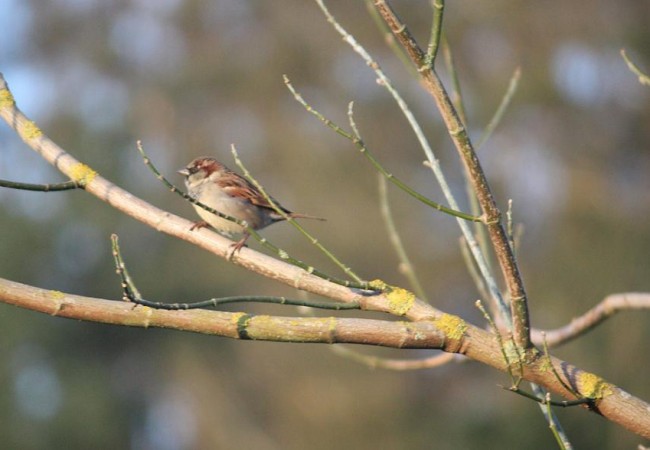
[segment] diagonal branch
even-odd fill
[[[556,329],[544,331],[536,329],[532,329],[532,335],[533,341],[537,344],[541,344],[543,339],[542,333],[546,334],[546,341],[549,347],[554,347],[574,339],[584,334],[594,328],[607,319],[620,311],[629,310],[650,310],[650,293],[622,293],[618,294],[612,294],[608,296],[597,305],[593,307],[580,316],[572,319],[570,323]]]
[[[231,246],[232,242],[219,234],[205,229],[190,231],[192,222],[155,207],[114,184],[86,165],[76,159],[51,140],[28,118],[17,108],[4,78],[0,74],[0,115],[21,138],[30,147],[56,168],[72,180],[84,186],[87,192],[127,215],[151,227],[156,230],[189,242],[239,266],[292,287],[338,301],[358,303],[362,309],[389,313],[415,320],[434,317],[441,312],[411,295],[401,295],[403,289],[396,289],[377,295],[366,295],[361,291],[338,285],[318,277],[303,269],[278,260],[246,247],[232,256]]]

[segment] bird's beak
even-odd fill
[[[177,173],[182,175],[186,177],[190,175],[190,174],[187,168],[183,168],[183,169],[177,171]]]

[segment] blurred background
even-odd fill
[[[443,199],[416,140],[395,105],[367,67],[336,34],[313,2],[144,0],[6,0],[0,3],[0,67],[20,106],[56,143],[115,183],[161,208],[194,219],[193,208],[162,187],[143,165],[134,145],[139,138],[158,167],[180,184],[174,172],[198,155],[215,156],[233,167],[229,144],[235,143],[247,167],[286,207],[330,219],[304,225],[363,277],[406,286],[379,214],[376,172],[352,146],[304,111],[282,84],[285,73],[313,106],[347,128],[347,104],[354,99],[357,122],[369,147],[388,169],[434,199]],[[326,346],[247,342],[155,329],[137,329],[69,321],[0,304],[0,438],[3,448],[262,449],[554,448],[554,441],[536,405],[497,387],[510,383],[506,375],[468,361],[432,370],[401,373],[370,369],[336,355]],[[533,326],[544,328],[561,326],[611,293],[650,290],[650,89],[639,84],[618,53],[621,48],[650,73],[650,2],[477,2],[458,0],[447,5],[444,27],[457,63],[473,139],[477,139],[494,112],[517,65],[523,70],[519,89],[499,129],[479,152],[502,209],[513,198],[515,220],[525,227],[518,255],[529,295]],[[122,294],[111,261],[109,234],[119,233],[126,263],[146,299],[173,302],[197,301],[217,296],[252,294],[297,296],[296,291],[233,266],[183,242],[155,232],[83,192],[35,193],[3,189],[0,193],[0,276],[44,288],[118,300]],[[460,257],[456,221],[427,208],[391,187],[389,194],[398,227],[431,301],[438,308],[483,326],[484,321],[473,305],[478,296]],[[650,401],[648,347],[650,332],[648,312],[627,312],[616,316],[582,338],[555,350],[555,354],[603,377]],[[328,1],[332,11],[382,65],[418,116],[459,198],[464,196],[462,169],[432,101],[384,43],[363,2]],[[623,429],[580,409],[557,411],[575,448],[631,448],[641,441]],[[0,128],[0,178],[35,183],[56,182],[64,179],[2,124]],[[294,255],[334,274],[336,270],[289,226],[278,225],[262,233]],[[431,14],[429,1],[393,2],[423,46],[427,43]],[[364,353],[390,357],[424,357],[434,353],[356,347]],[[229,310],[288,315],[300,312],[281,307],[240,305]]]

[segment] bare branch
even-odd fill
[[[649,76],[642,72],[640,68],[633,62],[629,58],[624,48],[620,52],[628,67],[638,78],[639,83],[645,85],[650,86],[650,76]]]
[[[483,145],[491,136],[501,121],[513,97],[517,90],[519,81],[521,77],[521,70],[518,66],[513,73],[508,85],[506,92],[502,98],[500,103],[492,118],[491,118],[475,146],[479,150]]]
[[[425,55],[406,26],[397,16],[385,0],[375,0],[375,6],[411,58],[414,64],[419,68],[424,86],[434,99],[446,125],[449,133],[463,161],[484,214],[489,235],[510,294],[511,310],[513,325],[513,337],[517,345],[524,349],[529,349],[533,346],[530,337],[530,326],[526,294],[513,251],[509,244],[501,218],[501,214],[497,206],[483,170],[465,127],[458,115],[440,79],[434,69],[425,65]]]
[[[459,353],[502,371],[507,369],[494,335],[470,325],[455,316],[447,314],[418,322],[401,322],[361,319],[279,317],[269,316],[255,316],[240,312],[234,313],[204,310],[170,311],[138,306],[125,302],[85,297],[32,287],[0,278],[0,300],[6,303],[55,316],[87,321],[146,328],[151,327],[167,328],[239,339],[266,340],[281,342],[324,343],[352,343],[400,348],[418,348],[441,349],[447,352]],[[547,365],[553,364],[560,379],[582,397],[589,399],[590,410],[598,413],[645,438],[650,438],[650,405],[596,376],[554,357],[538,357],[525,365],[525,378],[565,397],[573,399],[573,394],[565,389]]]
[[[459,206],[452,192],[441,167],[419,123],[399,92],[395,89],[390,80],[382,70],[379,65],[364,48],[356,40],[350,33],[346,31],[343,27],[330,12],[322,0],[315,0],[319,7],[337,32],[342,36],[344,41],[357,53],[376,74],[380,85],[384,87],[391,95],[407,120],[427,158],[427,164],[431,169],[446,199],[452,210],[459,211]],[[509,323],[509,316],[507,307],[492,275],[477,243],[467,223],[457,214],[451,214],[457,216],[457,222],[468,243],[473,256],[488,286],[491,297],[496,307],[503,311],[504,320]],[[353,122],[351,105],[348,113],[355,136],[354,143],[358,145],[363,142]],[[396,184],[391,175],[382,170],[376,165],[380,171]],[[486,215],[482,214],[477,220],[486,224]],[[404,27],[400,31],[409,31]],[[365,146],[359,149],[367,151]],[[366,157],[370,158],[370,154],[366,153]]]
[[[355,351],[346,346],[333,346],[331,350],[343,357],[367,366],[371,368],[377,368],[398,371],[418,370],[439,367],[449,363],[460,357],[452,353],[442,353],[431,357],[418,359],[400,359],[382,358],[370,355],[366,355]]]
[[[76,181],[72,181],[48,184],[37,184],[17,182],[6,180],[0,180],[0,187],[22,190],[41,192],[57,192],[78,189],[83,188]]]
[[[285,74],[284,80],[287,87],[296,99],[305,109],[338,134],[352,142],[357,148],[371,163],[381,175],[385,177],[400,189],[430,207],[455,217],[474,222],[481,222],[483,218],[462,212],[456,208],[449,208],[439,203],[433,201],[416,191],[386,169],[372,154],[366,146],[358,130],[354,120],[353,109],[353,102],[350,102],[348,108],[348,117],[353,133],[348,132],[307,103],[299,92],[297,92]]]
[[[542,333],[545,333],[547,342],[550,348],[570,341],[584,334],[594,328],[607,319],[620,311],[631,310],[650,310],[650,293],[621,293],[609,295],[597,305],[578,317],[573,319],[570,323],[562,327],[552,330],[543,330],[533,329],[532,334],[534,342],[538,345],[542,343],[543,339]]]
[[[262,340],[281,342],[312,343],[352,343],[400,348],[444,348],[446,335],[432,321],[412,322],[338,318],[331,317],[319,318],[305,318],[252,315],[241,312],[228,312],[201,310],[173,311],[139,306],[126,302],[92,298],[36,288],[0,278],[0,298],[6,303],[59,317],[126,326],[146,328],[166,328],[238,339]]]
[[[399,271],[405,275],[416,295],[423,300],[428,302],[425,291],[417,275],[414,267],[403,244],[402,240],[397,230],[397,227],[394,221],[393,216],[388,198],[387,185],[385,178],[378,174],[379,185],[380,205],[380,210],[389,235],[389,239],[399,260]]]
[[[433,17],[431,29],[431,34],[425,59],[426,66],[430,68],[434,66],[437,55],[442,33],[442,21],[445,5],[444,0],[432,0],[433,12]]]
[[[91,168],[76,159],[52,141],[30,120],[16,107],[4,78],[0,74],[0,93],[4,99],[0,104],[0,116],[17,132],[24,142],[51,164],[74,181],[85,185],[85,191],[95,196],[118,210],[159,231],[194,244],[226,260],[231,256],[231,241],[220,235],[206,229],[191,231],[192,222],[155,207],[129,193],[104,178]],[[364,310],[381,311],[406,317],[412,320],[432,317],[440,313],[432,307],[414,297],[409,299],[407,306],[395,301],[395,295],[382,294],[369,296],[358,290],[335,284],[314,275],[308,271],[247,248],[244,248],[230,259],[233,263],[249,270],[293,287],[342,302],[358,302]]]
[[[123,299],[138,305],[149,307],[156,309],[175,310],[181,310],[200,309],[235,303],[265,303],[294,306],[299,306],[339,311],[344,310],[360,309],[359,304],[353,303],[320,302],[303,299],[298,300],[275,296],[234,296],[214,298],[202,301],[194,302],[172,303],[156,302],[143,299],[128,272],[126,266],[122,257],[117,235],[113,234],[111,240],[114,260],[117,272],[120,278],[123,291]]]

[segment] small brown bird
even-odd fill
[[[246,222],[251,229],[258,230],[286,219],[276,211],[254,185],[213,158],[207,157],[199,157],[190,162],[186,167],[177,172],[185,176],[185,182],[189,195],[204,204],[224,214]],[[242,248],[249,236],[248,232],[240,225],[211,213],[196,205],[192,205],[203,220],[194,224],[192,229],[209,226],[229,236],[233,233],[243,233],[243,238],[234,244],[233,253]],[[302,218],[320,220],[324,219],[304,214],[294,213],[280,205],[274,198],[274,203],[291,218]]]

